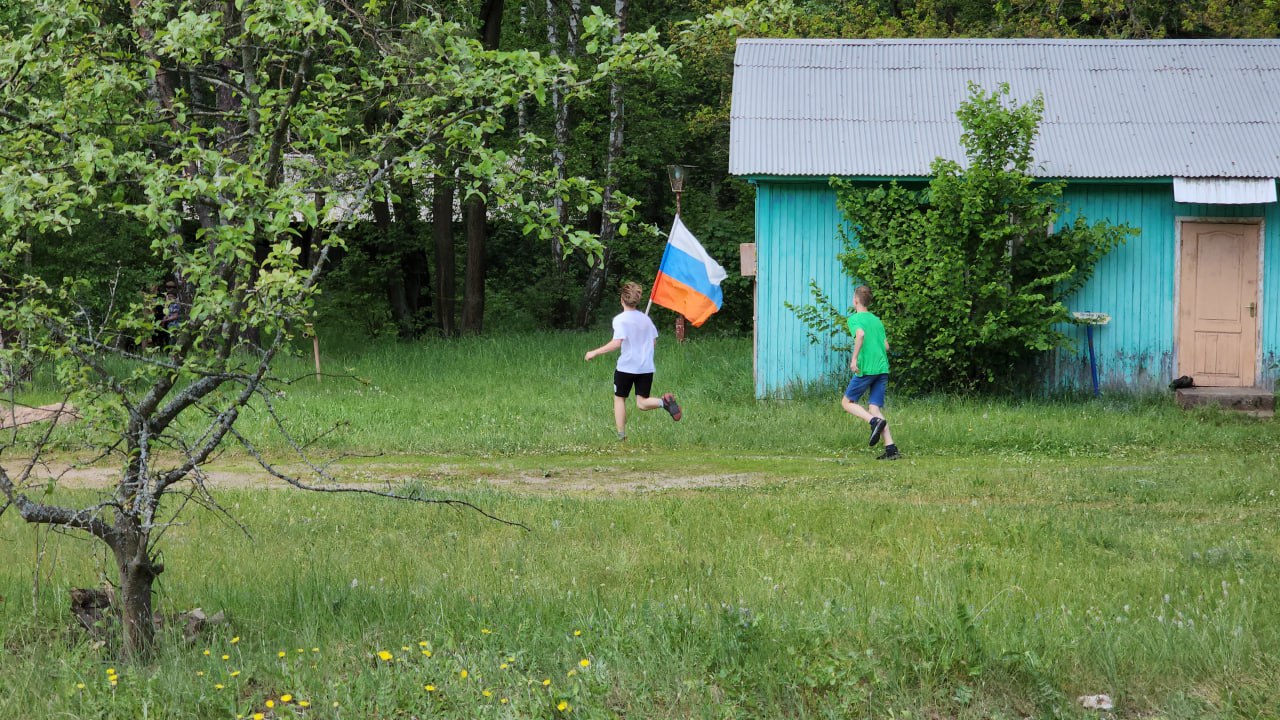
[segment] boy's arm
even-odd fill
[[[851,360],[850,363],[850,369],[856,374],[858,371],[858,366],[857,361],[861,348],[865,334],[863,330],[859,328],[855,333],[855,337]]]
[[[613,339],[608,343],[586,353],[585,360],[588,361],[599,355],[615,351],[620,349],[622,345],[622,339]]]

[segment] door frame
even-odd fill
[[[1258,266],[1257,297],[1253,300],[1257,305],[1254,342],[1255,350],[1252,382],[1244,387],[1257,386],[1262,376],[1262,363],[1263,349],[1262,338],[1265,289],[1264,284],[1264,265],[1266,241],[1266,220],[1263,216],[1230,217],[1175,216],[1174,254],[1173,340],[1173,355],[1174,377],[1188,374],[1180,367],[1180,326],[1182,294],[1181,281],[1181,261],[1183,253],[1183,230],[1186,223],[1204,224],[1249,225],[1258,227]]]

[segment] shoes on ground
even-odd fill
[[[876,460],[900,460],[901,455],[894,445],[885,449],[885,451],[878,456]]]
[[[617,439],[620,441],[624,441],[628,438],[625,432],[618,432],[617,435]]]
[[[887,425],[886,421],[877,417],[873,417],[870,421],[870,437],[869,446],[873,447],[880,441],[883,431]]]
[[[661,399],[663,409],[669,413],[674,421],[679,421],[682,416],[682,411],[680,406],[672,393],[665,393]]]

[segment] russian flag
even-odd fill
[[[680,313],[695,326],[701,326],[709,316],[719,310],[723,301],[720,283],[728,276],[723,267],[710,257],[677,216],[674,222],[651,294],[652,302]]]

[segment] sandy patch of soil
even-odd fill
[[[709,488],[741,487],[764,481],[764,476],[745,473],[718,475],[666,475],[647,472],[622,472],[606,470],[556,470],[539,473],[519,472],[507,475],[483,471],[470,472],[458,467],[409,467],[383,462],[345,469],[335,473],[336,482],[317,482],[298,468],[281,468],[294,473],[305,483],[333,487],[394,490],[408,483],[420,483],[425,489],[445,491],[483,486],[531,494],[600,493],[622,494]],[[33,469],[28,485],[43,486],[55,477],[58,486],[70,489],[105,489],[114,486],[119,477],[119,468],[107,466],[78,467],[52,464]],[[211,489],[284,489],[292,486],[262,470],[215,467],[205,469],[205,485]],[[14,481],[24,467],[20,461],[8,460],[0,464]]]
[[[0,411],[0,430],[45,421],[52,420],[56,423],[68,422],[79,418],[75,407],[64,403],[41,406],[40,407],[16,406],[4,406]]]

